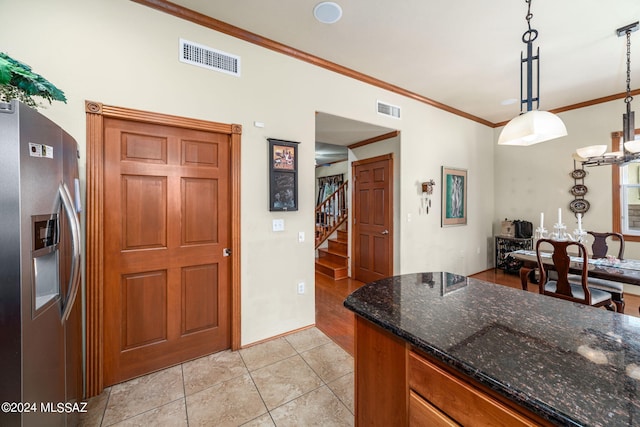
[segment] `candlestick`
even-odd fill
[[[584,244],[586,237],[587,232],[581,229],[575,229],[573,233],[573,240]]]
[[[570,240],[571,236],[565,231],[567,230],[565,225],[561,223],[558,223],[554,225],[554,232],[550,233],[550,238],[553,240],[563,241]]]
[[[544,229],[544,214],[542,211],[540,214],[540,229]]]
[[[561,209],[562,208],[558,208],[558,224],[562,224]]]
[[[582,231],[582,214],[580,213],[577,214],[578,224],[578,230]]]
[[[545,228],[541,226],[536,229],[534,234],[534,238],[537,240],[541,239],[546,238],[548,237],[548,233],[546,229],[543,229]]]

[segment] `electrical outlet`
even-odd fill
[[[305,233],[302,231],[301,230],[298,234],[298,241],[299,243],[303,243],[305,240]]]
[[[297,293],[300,294],[304,294],[305,290],[305,283],[303,282],[299,282],[301,283],[298,283]]]

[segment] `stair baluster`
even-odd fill
[[[325,199],[321,204],[316,207],[315,214],[316,222],[315,245],[316,249],[348,218],[348,209],[346,203],[347,199],[348,181],[339,186],[335,192]]]

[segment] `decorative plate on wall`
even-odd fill
[[[590,206],[589,202],[583,199],[576,199],[571,202],[569,206],[571,211],[577,214],[578,213],[582,213],[582,214],[588,211],[590,207]]]
[[[588,191],[587,187],[581,184],[577,184],[572,187],[570,191],[572,195],[577,196],[584,196]]]
[[[576,169],[571,172],[571,174],[572,178],[576,179],[580,179],[584,178],[587,174],[587,172],[583,169]]]

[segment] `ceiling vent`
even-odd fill
[[[240,76],[240,57],[235,55],[230,54],[205,46],[182,39],[180,39],[180,61],[186,63],[236,76]]]
[[[400,119],[401,110],[400,107],[379,101],[377,101],[377,112],[380,114],[395,118]]]

